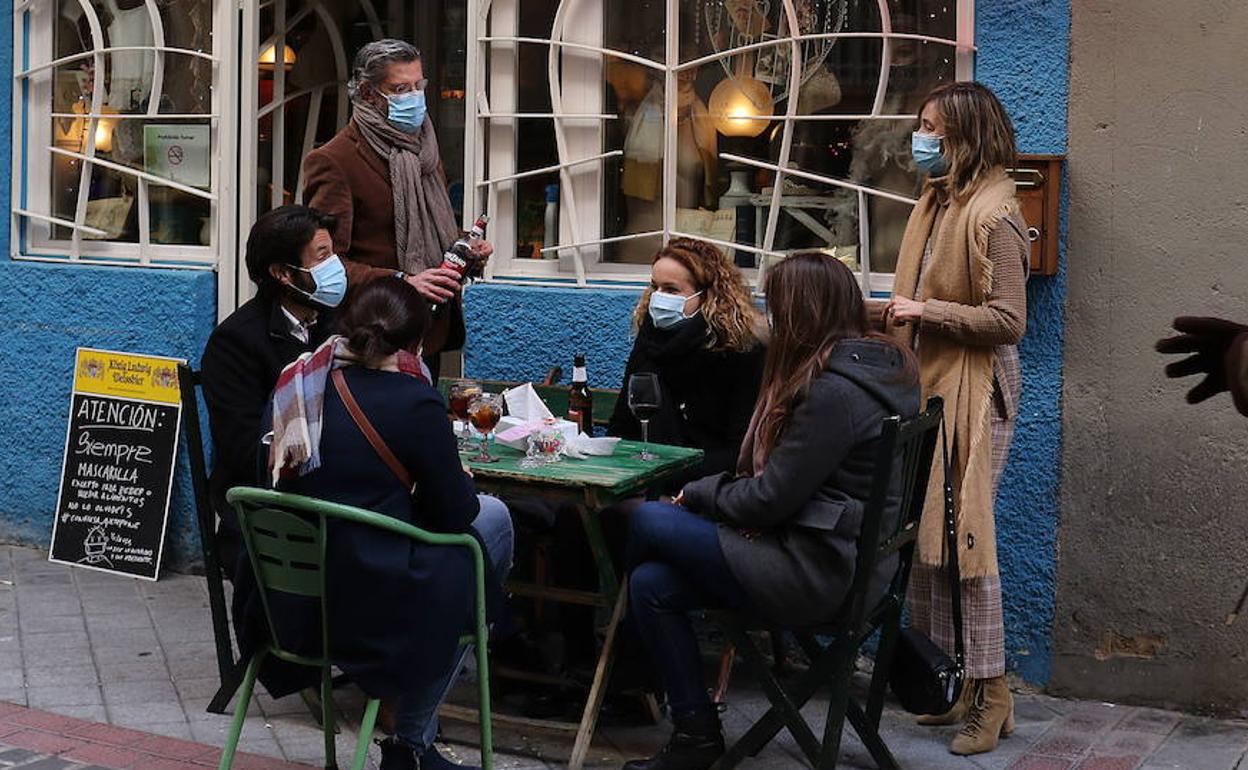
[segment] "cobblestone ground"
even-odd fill
[[[0,545],[0,768],[20,767],[24,770],[200,770],[214,765],[229,726],[229,718],[205,712],[218,683],[204,580],[172,573],[155,584],[48,563],[41,550]],[[903,767],[927,770],[997,768],[1024,770],[1248,770],[1248,724],[1109,704],[1065,701],[1020,692],[1017,697],[1018,731],[993,754],[967,759],[946,753],[952,730],[920,728],[903,712],[887,709],[882,733]],[[246,770],[323,766],[321,733],[298,695],[276,701],[260,693],[249,707],[236,767]],[[571,744],[561,735],[496,726],[498,768],[561,768]],[[624,758],[651,754],[666,738],[665,726],[623,726],[609,722],[600,728],[588,765],[597,768],[617,768]],[[734,680],[724,720],[730,741],[767,709],[763,695],[744,681]],[[792,740],[785,732],[746,766],[753,768],[794,768],[806,766]],[[348,688],[336,699],[345,725],[339,736],[339,757],[348,758],[363,696]],[[460,761],[476,762],[474,727],[446,722],[444,752]],[[842,768],[874,767],[851,732],[843,743]],[[817,727],[824,704],[815,700],[807,710]]]

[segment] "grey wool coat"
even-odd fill
[[[719,542],[730,568],[747,593],[752,605],[773,621],[787,625],[807,625],[833,620],[853,583],[858,538],[884,418],[896,414],[909,418],[919,411],[920,392],[916,376],[905,369],[902,353],[893,345],[874,339],[845,340],[835,347],[824,372],[811,383],[805,396],[795,407],[760,475],[736,477],[723,473],[699,479],[684,487],[684,505],[719,524]],[[897,568],[895,558],[879,565],[873,584],[878,590]],[[900,511],[899,478],[884,515],[887,521],[895,522]]]

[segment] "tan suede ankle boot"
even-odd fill
[[[997,747],[1000,738],[1008,736],[1014,729],[1013,700],[1004,675],[995,678],[970,682],[972,686],[972,698],[970,702],[965,724],[950,744],[950,753],[963,756],[991,752]]]
[[[944,714],[928,715],[922,715],[917,718],[917,724],[927,726],[945,726],[959,724],[965,721],[971,698],[974,681],[966,681],[958,699],[950,710]]]

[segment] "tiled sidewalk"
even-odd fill
[[[112,770],[198,770],[214,764],[214,748],[224,744],[229,718],[204,711],[218,683],[204,580],[171,573],[154,584],[49,563],[41,550],[0,545],[0,700],[40,712],[0,705],[0,768],[19,766],[26,770],[66,770],[84,765]],[[952,729],[919,728],[909,716],[893,709],[886,711],[882,732],[903,768],[929,770],[1248,770],[1248,725],[1145,709],[1059,700],[1038,695],[1018,695],[1018,731],[992,754],[966,759],[946,752]],[[251,705],[239,749],[252,754],[235,767],[294,767],[291,762],[322,766],[322,735],[297,695],[276,701],[262,694]],[[495,727],[499,768],[543,770],[562,766],[570,746],[565,737]],[[606,724],[599,731],[588,762],[592,768],[618,768],[624,758],[648,755],[665,740],[667,727],[624,727]],[[767,709],[763,696],[737,675],[729,692],[725,724],[730,741]],[[745,767],[779,770],[806,766],[786,732]],[[461,761],[476,761],[475,727],[447,722],[445,753]],[[339,757],[349,757],[362,698],[349,689],[335,699],[346,723],[339,737]],[[844,742],[842,768],[874,768],[851,731]],[[826,704],[816,701],[807,710],[817,726]],[[34,751],[17,765],[6,751]]]

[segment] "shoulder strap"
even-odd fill
[[[958,542],[953,489],[945,420],[942,413],[941,424],[941,442],[944,470],[944,519],[946,550],[948,555],[947,570],[949,575],[952,618],[954,627],[955,661],[960,669],[964,664],[964,636],[960,571],[958,555]]]
[[[343,370],[339,368],[332,371],[331,375],[336,390],[355,423],[379,456],[401,482],[406,489],[411,490],[413,486],[412,478],[370,422],[354,398],[345,381]]]

